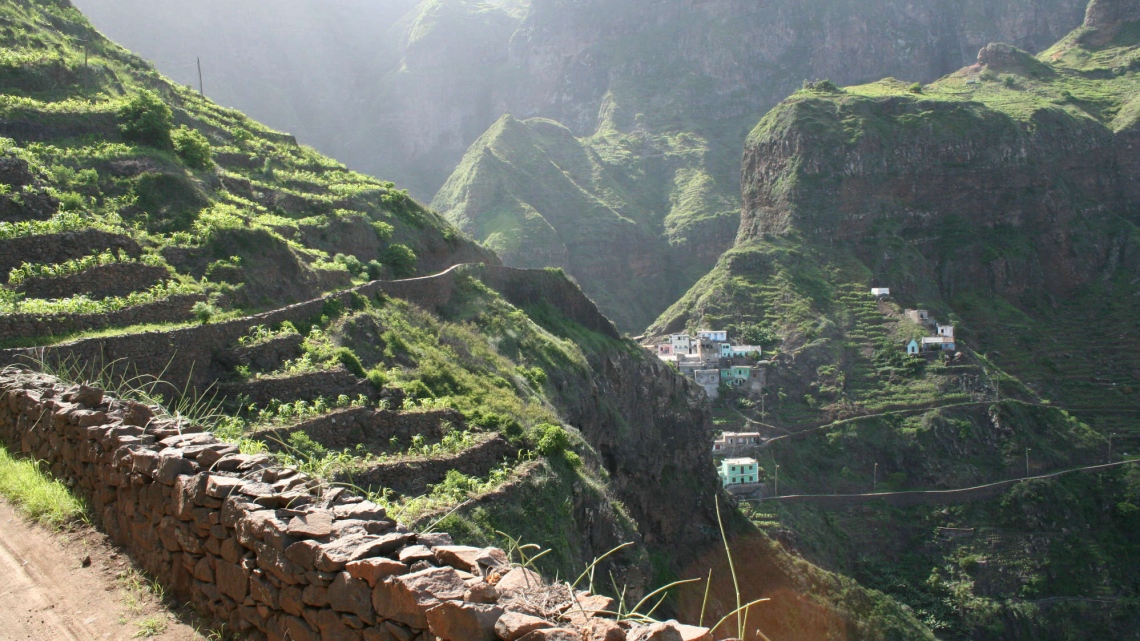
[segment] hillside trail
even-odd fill
[[[182,621],[130,577],[136,577],[126,555],[108,544],[106,537],[89,526],[57,533],[28,522],[5,501],[0,500],[0,639],[8,641],[122,641],[143,637],[166,641],[194,641],[202,638],[189,623]]]

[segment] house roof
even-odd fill
[[[922,342],[925,344],[935,344],[954,343],[955,341],[953,338],[944,336],[934,336],[932,337],[923,337]]]
[[[731,458],[724,461],[726,464],[733,465],[741,466],[752,465],[758,465],[758,461],[754,459],[750,458]]]

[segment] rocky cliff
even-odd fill
[[[1098,293],[1114,300],[1097,313],[1107,323],[1123,322],[1134,300],[1132,282],[1140,265],[1136,231],[1138,205],[1135,115],[1137,76],[1134,39],[1136,22],[1108,21],[1099,16],[1127,15],[1128,3],[1091,5],[1088,23],[1036,58],[1011,45],[987,45],[974,64],[927,86],[891,80],[843,89],[821,82],[797,93],[766,115],[750,136],[744,157],[742,221],[735,250],[721,261],[722,276],[712,275],[657,326],[658,330],[685,325],[681,319],[725,291],[719,284],[746,265],[758,266],[756,258],[773,243],[827,256],[850,255],[855,262],[840,271],[859,282],[887,285],[899,300],[959,314],[963,323],[1000,350],[1019,338],[993,332],[1001,305],[1013,305],[1029,315],[1036,332],[1059,324]],[[1133,367],[1126,356],[1110,369],[1127,380]],[[1107,38],[1101,45],[1089,45],[1090,38]]]
[[[862,82],[888,75],[927,82],[968,62],[985,43],[1000,39],[1031,51],[1040,50],[1080,23],[1085,0],[1050,0],[1039,3],[923,0],[900,9],[896,2],[826,3],[671,0],[652,4],[631,1],[566,3],[550,1],[480,3],[456,0],[376,5],[337,2],[326,16],[310,21],[311,6],[299,1],[269,9],[241,3],[213,11],[202,5],[175,10],[162,3],[83,0],[103,26],[161,62],[175,48],[189,62],[191,48],[207,48],[223,61],[222,88],[239,106],[290,129],[363,170],[397,179],[423,199],[440,190],[434,204],[479,240],[495,246],[513,266],[563,265],[624,329],[636,333],[693,284],[731,244],[738,208],[739,147],[757,117],[807,79],[830,77],[840,83]],[[502,144],[502,115],[523,119],[548,118],[565,127],[557,137],[531,135],[517,145]],[[266,100],[249,78],[273,78],[274,87],[298,87],[291,98]],[[298,43],[282,37],[288,24],[312,24]],[[210,31],[242,29],[239,24],[274,26],[234,34],[223,43]],[[192,22],[181,17],[187,10],[199,16]],[[127,19],[142,12],[148,21]]]

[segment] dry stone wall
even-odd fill
[[[456,546],[446,533],[416,534],[390,519],[382,508],[342,490],[324,487],[297,471],[279,467],[266,455],[249,456],[196,427],[162,416],[155,407],[105,397],[102,390],[84,386],[65,386],[50,377],[10,368],[0,372],[0,438],[9,448],[44,461],[51,473],[88,498],[96,521],[148,571],[177,595],[244,638],[278,641],[494,641],[596,641],[711,641],[708,631],[671,622],[647,626],[609,620],[603,612],[614,609],[614,600],[549,584],[530,570],[512,567],[502,549]]]
[[[285,321],[300,323],[319,317],[328,300],[350,307],[353,295],[368,297],[383,295],[402,299],[429,310],[439,310],[449,303],[461,276],[468,275],[484,280],[513,304],[523,307],[544,300],[579,324],[616,338],[619,333],[579,289],[560,275],[542,270],[525,270],[486,265],[458,265],[436,275],[397,281],[376,281],[331,295],[256,315],[224,322],[170,331],[160,331],[84,340],[37,350],[45,358],[70,358],[122,368],[130,367],[130,373],[158,376],[182,389],[186,386],[204,389],[229,373],[233,358],[232,346],[255,325],[276,326]],[[33,355],[27,350],[0,350],[0,362],[13,362],[22,356]]]
[[[189,295],[177,295],[150,303],[125,308],[118,311],[101,314],[6,314],[0,315],[0,342],[26,338],[68,334],[110,327],[123,327],[131,325],[187,321],[191,316],[191,310],[195,303],[208,299],[204,295],[193,294]]]
[[[42,277],[31,278],[20,284],[16,289],[31,298],[66,298],[82,294],[92,298],[125,297],[136,291],[143,291],[162,282],[171,276],[167,267],[137,263],[113,263],[94,267],[79,273],[58,278]]]
[[[390,448],[393,438],[402,446],[410,444],[414,436],[421,436],[427,444],[437,442],[443,437],[445,429],[465,429],[466,421],[461,413],[452,409],[397,411],[364,407],[358,407],[333,412],[294,426],[263,430],[257,433],[256,438],[267,443],[271,451],[277,451],[291,434],[301,432],[328,449],[341,450],[363,444],[372,452],[383,451]]]
[[[141,256],[141,249],[135,241],[127,236],[91,229],[83,231],[21,237],[0,240],[0,274],[5,281],[10,271],[26,262],[36,264],[54,264],[80,258],[102,250],[121,251],[134,258]]]

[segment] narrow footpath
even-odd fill
[[[130,561],[106,542],[106,537],[90,526],[58,534],[28,522],[4,501],[0,499],[0,638],[9,641],[124,641],[143,637],[167,641],[191,641],[203,639],[190,624],[179,620],[150,594],[131,569]]]
[[[1008,480],[972,487],[947,490],[930,490],[853,494],[795,495],[761,497],[760,502],[799,503],[808,503],[833,508],[845,507],[880,501],[896,507],[911,507],[917,505],[938,505],[963,503],[994,498],[1009,488],[1017,484],[1030,481],[1055,478],[1074,473],[1092,473],[1134,464],[1140,464],[1140,459],[1076,468],[1035,476]]]

